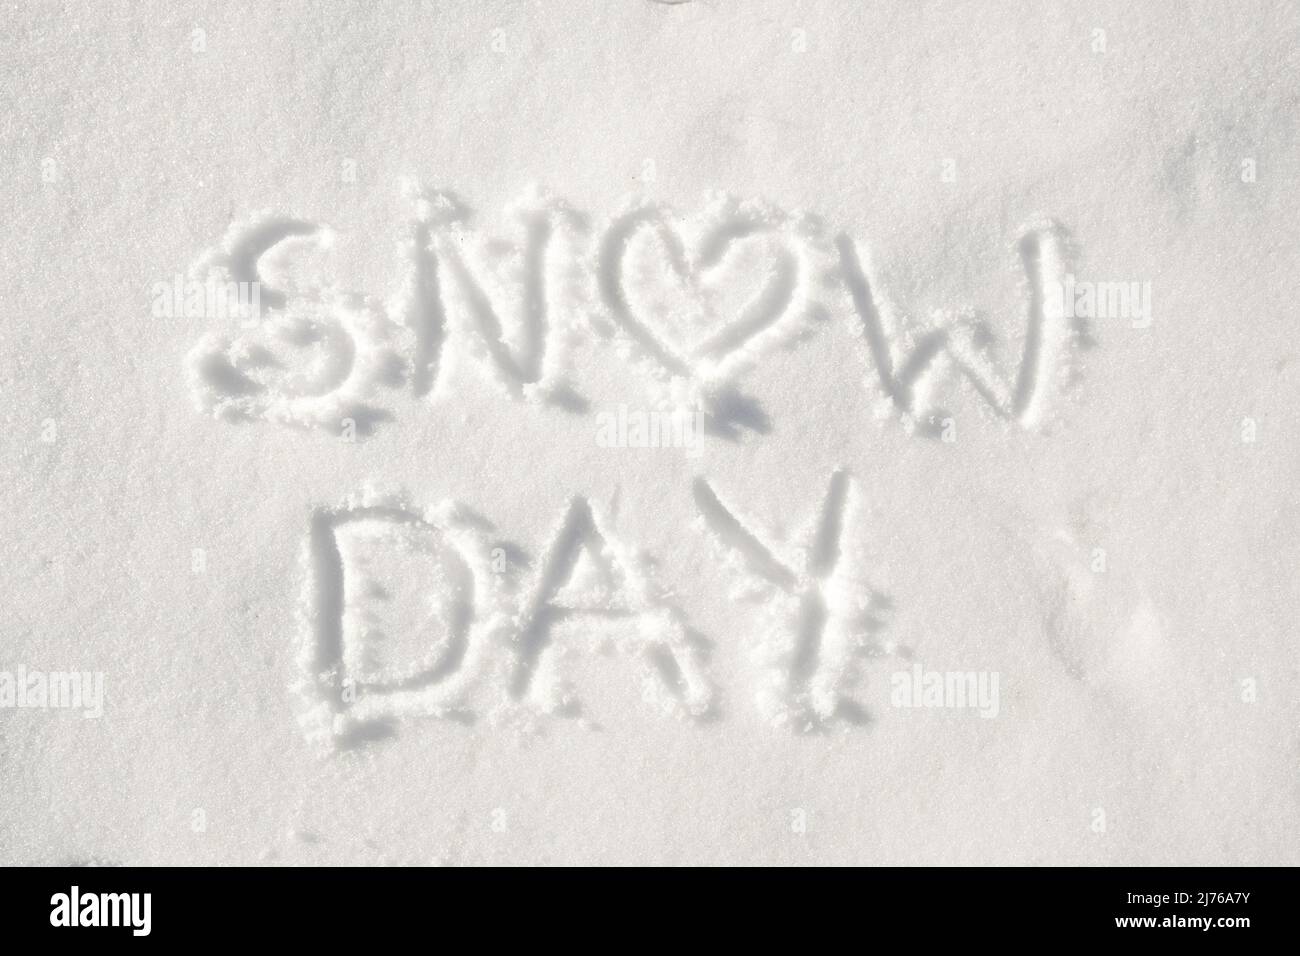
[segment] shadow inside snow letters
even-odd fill
[[[707,644],[655,579],[652,560],[622,541],[600,509],[581,496],[568,501],[539,559],[529,563],[520,548],[497,539],[493,525],[452,501],[424,509],[403,496],[366,489],[335,507],[316,511],[302,548],[303,581],[298,648],[300,719],[310,738],[341,747],[384,738],[409,716],[439,717],[470,723],[483,717],[531,729],[548,717],[583,717],[582,702],[566,672],[575,656],[614,652],[639,672],[643,702],[654,712],[696,722],[717,716],[717,695],[707,672]],[[700,526],[716,543],[741,595],[758,602],[763,623],[753,641],[755,703],[767,723],[808,733],[836,723],[866,724],[867,711],[853,699],[863,659],[907,653],[882,637],[891,608],[889,600],[869,585],[862,555],[852,546],[859,512],[857,486],[845,470],[834,472],[800,542],[778,548],[744,522],[703,477],[692,488]]]
[[[426,404],[449,400],[448,359],[454,351],[496,383],[505,398],[584,415],[590,406],[570,378],[568,356],[582,341],[607,340],[611,357],[634,368],[655,407],[701,414],[705,433],[725,441],[768,432],[771,424],[761,402],[741,390],[746,373],[781,350],[816,333],[826,316],[840,315],[856,339],[879,410],[919,434],[936,435],[948,414],[931,400],[939,383],[956,378],[998,418],[1029,430],[1043,425],[1058,387],[1078,375],[1079,352],[1090,343],[1081,322],[1051,308],[1045,288],[1059,288],[1072,260],[1072,241],[1062,225],[1046,219],[1024,228],[1014,247],[1024,273],[1024,330],[1018,366],[1001,367],[988,320],[964,303],[917,323],[884,297],[863,243],[846,231],[829,238],[820,217],[715,194],[692,216],[637,198],[599,224],[565,202],[534,190],[506,209],[497,228],[484,232],[465,203],[450,192],[407,184],[410,217],[399,245],[403,279],[388,298],[341,290],[336,279],[330,227],[302,218],[263,213],[232,226],[218,245],[200,256],[187,275],[155,290],[155,312],[209,320],[209,329],[186,357],[194,401],[202,412],[228,422],[266,421],[357,438],[397,419],[400,395]]]
[[[418,405],[450,401],[450,357],[492,379],[504,400],[553,406],[566,414],[585,415],[590,405],[569,377],[569,355],[588,338],[606,341],[609,354],[633,369],[656,408],[690,414],[702,433],[730,442],[771,430],[762,402],[741,390],[747,372],[840,315],[857,342],[877,415],[920,435],[941,436],[952,421],[935,401],[941,382],[957,381],[999,421],[1029,431],[1043,428],[1061,385],[1076,377],[1088,330],[1057,302],[1073,257],[1072,239],[1058,222],[1043,219],[1020,231],[1014,248],[1023,272],[1024,317],[1018,365],[1000,363],[987,319],[964,303],[918,323],[883,295],[865,243],[844,230],[830,238],[820,217],[717,194],[688,216],[643,198],[630,201],[599,224],[556,197],[530,190],[489,233],[479,228],[466,204],[450,192],[407,183],[409,217],[399,246],[404,278],[388,299],[342,290],[335,275],[332,230],[308,219],[263,213],[237,225],[172,285],[156,290],[155,311],[209,320],[209,330],[186,358],[194,396],[201,411],[228,422],[263,421],[361,438]],[[530,728],[551,717],[586,717],[570,676],[573,656],[615,650],[639,672],[644,702],[660,713],[698,722],[718,715],[718,699],[707,673],[707,641],[690,626],[672,595],[656,584],[653,561],[622,541],[609,516],[584,496],[568,500],[539,559],[498,537],[490,521],[451,501],[427,507],[369,487],[338,505],[316,510],[303,545],[297,677],[300,718],[309,737],[339,748],[390,737],[407,717],[508,721]],[[846,469],[834,470],[799,542],[780,542],[745,515],[731,493],[698,476],[690,488],[697,520],[733,577],[736,596],[756,599],[759,624],[751,641],[753,702],[766,722],[805,733],[871,721],[857,699],[865,660],[911,653],[886,637],[891,601],[872,586],[860,546],[860,488]]]
[[[493,539],[493,526],[454,503],[419,509],[402,496],[366,490],[335,508],[317,510],[302,549],[304,580],[300,603],[299,682],[303,724],[312,738],[346,744],[383,736],[404,716],[439,716],[470,722],[485,714],[531,726],[545,716],[580,716],[581,703],[565,675],[565,657],[583,651],[618,651],[640,670],[644,701],[663,713],[701,720],[710,714],[715,696],[703,672],[701,639],[654,581],[647,557],[623,545],[587,498],[570,499],[541,558],[529,568],[519,548]],[[585,625],[576,639],[572,628],[561,638],[556,628],[573,620]]]

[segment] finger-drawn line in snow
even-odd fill
[[[658,204],[639,202],[613,218],[600,242],[597,263],[598,285],[604,312],[621,338],[627,355],[642,365],[658,384],[663,398],[718,416],[743,374],[777,345],[787,343],[806,331],[815,315],[810,289],[825,276],[830,260],[819,222],[809,215],[793,216],[764,203],[717,195],[700,215],[687,219]]]
[[[401,380],[401,356],[382,305],[373,299],[344,292],[308,263],[327,252],[332,240],[329,231],[309,221],[264,214],[229,232],[219,249],[205,255],[190,273],[197,281],[259,283],[261,304],[268,313],[254,328],[247,328],[245,321],[232,319],[227,328],[207,333],[188,355],[188,371],[195,400],[202,411],[224,421],[264,420],[282,424],[322,428],[337,433],[367,433],[392,415],[376,403],[376,392]],[[266,280],[264,259],[277,254],[273,281]]]
[[[775,723],[811,731],[838,717],[861,722],[867,716],[849,695],[858,678],[856,667],[859,657],[895,653],[896,645],[878,640],[891,604],[888,599],[870,587],[854,550],[845,544],[858,510],[856,489],[849,473],[841,469],[832,474],[825,497],[804,542],[794,548],[778,549],[748,527],[701,476],[694,481],[693,495],[703,524],[738,571],[741,583],[740,595],[762,600],[763,630],[755,644],[754,655],[762,673],[757,697],[762,712]]]
[[[490,538],[491,524],[454,502],[418,509],[402,495],[365,490],[339,507],[317,510],[301,554],[304,571],[298,650],[303,725],[312,739],[345,744],[384,737],[402,717],[431,716],[470,721],[485,712],[532,722],[545,715],[575,716],[582,705],[564,675],[564,658],[576,653],[621,650],[640,663],[644,699],[663,712],[701,718],[711,706],[711,689],[703,676],[683,616],[653,584],[645,558],[617,541],[584,497],[573,498],[527,589],[514,593],[510,550]]]
[[[943,413],[930,403],[931,387],[940,372],[950,368],[966,380],[998,416],[1030,429],[1040,423],[1046,411],[1048,394],[1056,378],[1074,374],[1076,350],[1086,339],[1082,324],[1068,319],[1062,310],[1049,308],[1044,293],[1051,283],[1062,283],[1071,257],[1069,236],[1059,223],[1049,222],[1031,227],[1017,243],[1027,288],[1026,327],[1020,365],[1012,377],[1000,372],[988,353],[994,338],[973,309],[938,313],[928,328],[904,331],[892,305],[879,295],[854,241],[845,233],[835,238],[843,281],[860,325],[879,387],[892,407],[907,423],[930,428]],[[911,352],[904,352],[904,339],[911,338]]]
[[[655,586],[643,558],[603,530],[587,499],[573,498],[529,586],[518,603],[513,627],[516,663],[509,688],[513,698],[537,701],[545,710],[556,711],[569,706],[572,696],[559,677],[559,650],[553,631],[558,625],[578,618],[631,622],[634,627],[611,645],[630,651],[642,662],[645,695],[652,700],[657,686],[668,692],[667,707],[679,707],[692,716],[702,716],[710,706],[711,691],[701,674],[682,615]],[[594,629],[598,640],[606,640],[604,627]]]
[[[298,660],[302,677],[296,688],[305,704],[301,719],[310,736],[351,740],[382,734],[392,720],[406,716],[426,714],[465,718],[474,687],[485,678],[493,636],[504,624],[504,617],[494,611],[499,577],[493,573],[492,555],[475,519],[453,503],[426,509],[414,508],[402,495],[378,493],[368,489],[337,507],[316,510],[301,555],[305,573],[299,607],[300,629]]]
[[[413,392],[421,397],[433,394],[440,380],[443,353],[452,329],[514,399],[569,402],[574,398],[563,382],[563,340],[572,336],[572,326],[580,306],[575,248],[585,231],[585,220],[560,200],[533,192],[506,211],[513,238],[485,237],[471,227],[472,217],[467,207],[451,193],[408,183],[407,191],[414,204],[413,238],[404,251],[409,275],[393,311],[416,338],[411,361]]]
[[[1017,240],[1025,277],[1026,316],[1019,364],[1010,374],[999,369],[988,321],[968,306],[937,312],[927,324],[910,321],[883,293],[859,242],[845,232],[828,241],[819,218],[716,194],[696,216],[681,216],[658,204],[636,200],[594,231],[583,213],[535,189],[507,210],[504,229],[484,233],[454,194],[410,183],[405,187],[413,210],[401,251],[404,279],[389,301],[340,289],[331,261],[331,230],[305,218],[264,213],[232,226],[216,249],[202,255],[190,272],[196,283],[258,283],[263,316],[256,328],[218,328],[203,337],[187,359],[199,409],[227,422],[254,419],[361,435],[394,416],[395,401],[402,393],[434,405],[446,397],[452,361],[462,355],[489,373],[511,400],[550,405],[580,414],[588,405],[568,379],[569,355],[592,334],[613,340],[621,358],[642,369],[658,406],[704,413],[709,434],[731,437],[768,427],[760,404],[739,391],[745,374],[779,347],[806,337],[831,310],[853,317],[849,328],[864,341],[874,389],[884,394],[880,410],[927,434],[945,413],[931,398],[949,378],[964,382],[1001,419],[1030,430],[1045,424],[1054,392],[1079,374],[1078,356],[1087,339],[1081,324],[1051,306],[1045,290],[1059,286],[1073,255],[1069,233],[1052,220],[1032,224]]]

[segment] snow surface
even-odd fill
[[[1291,3],[878,4],[752,0],[477,3],[6,3],[0,13],[0,184],[6,213],[0,286],[0,488],[0,863],[1299,864],[1300,349],[1297,345],[1300,11]],[[16,703],[19,672],[103,674],[102,716]],[[1052,298],[1067,280],[1147,289],[1150,316],[1072,318]],[[256,281],[260,313],[174,314],[158,287]],[[900,706],[899,686],[927,673],[976,675],[997,706]]]

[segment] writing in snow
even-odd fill
[[[1075,381],[1090,320],[1116,319],[1143,330],[1153,322],[1150,281],[1086,281],[1073,274],[1074,243],[1065,227],[1048,217],[1028,224],[1016,240],[1025,305],[1019,357],[1002,358],[986,314],[964,302],[920,317],[890,298],[867,244],[845,232],[831,237],[819,216],[784,211],[757,200],[715,197],[696,215],[683,216],[650,201],[635,202],[596,228],[563,201],[534,196],[512,207],[506,238],[481,231],[450,193],[415,186],[410,238],[401,244],[402,279],[389,298],[342,291],[330,252],[337,244],[327,225],[266,213],[235,225],[182,276],[154,285],[152,311],[156,316],[198,318],[214,322],[186,360],[199,409],[222,420],[254,420],[338,430],[347,422],[387,419],[379,397],[400,385],[419,398],[440,395],[453,350],[464,353],[514,398],[578,409],[584,406],[568,379],[572,346],[587,334],[613,340],[617,356],[642,374],[656,407],[670,405],[723,418],[742,377],[779,348],[814,334],[827,315],[841,315],[860,345],[880,414],[895,414],[907,428],[933,429],[946,381],[963,383],[1001,419],[1031,430],[1045,423],[1054,387]]]

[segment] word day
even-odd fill
[[[452,502],[421,509],[402,496],[366,489],[336,507],[317,509],[302,549],[304,580],[299,606],[298,681],[301,721],[310,738],[332,744],[367,738],[401,718],[420,716],[534,720],[580,712],[580,702],[566,675],[566,662],[585,653],[614,651],[638,668],[644,699],[656,711],[694,720],[712,713],[716,701],[694,633],[670,595],[656,584],[648,559],[619,540],[598,508],[582,496],[569,500],[540,558],[530,567],[492,540],[487,520]],[[770,723],[809,731],[838,718],[862,718],[851,697],[861,660],[898,651],[879,639],[889,603],[868,587],[859,556],[849,544],[858,504],[855,484],[845,471],[836,471],[802,541],[778,547],[750,528],[702,477],[692,489],[701,527],[714,541],[738,585],[756,604],[762,621],[753,638],[755,705]]]

